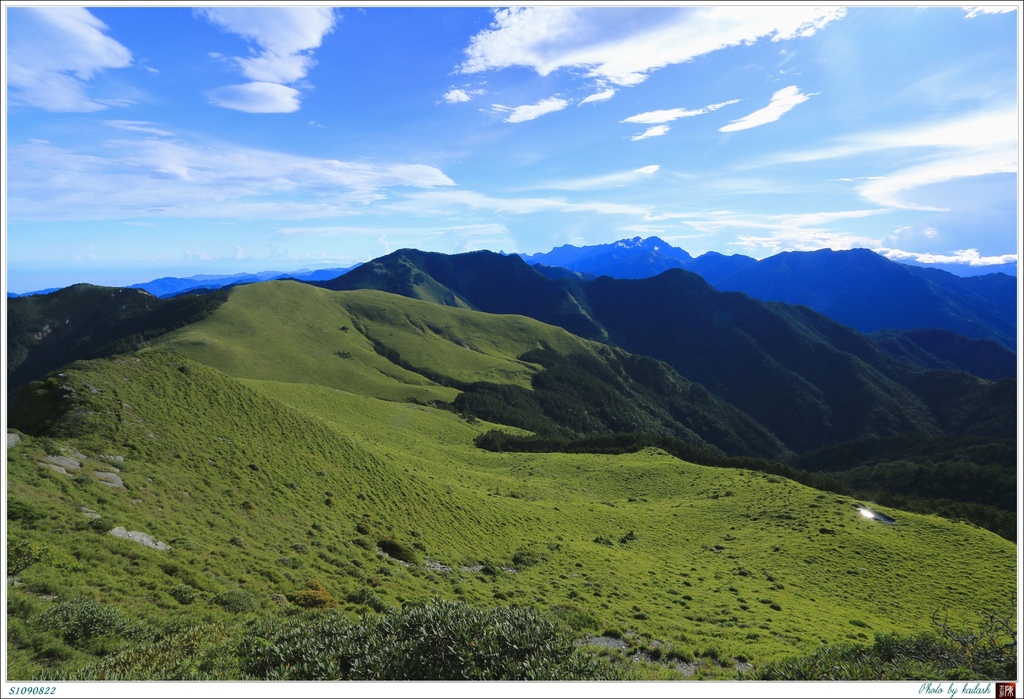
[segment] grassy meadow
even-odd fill
[[[357,621],[432,599],[462,602],[474,608],[529,606],[557,621],[584,648],[638,679],[727,678],[843,643],[871,644],[876,634],[910,635],[931,629],[933,615],[970,627],[985,610],[1016,615],[1016,545],[980,527],[894,510],[895,527],[863,517],[849,497],[823,492],[766,473],[693,465],[655,449],[624,455],[490,453],[474,446],[474,438],[497,426],[433,406],[459,393],[433,378],[529,385],[536,367],[516,358],[534,348],[594,352],[597,346],[553,327],[517,316],[493,316],[370,291],[332,292],[287,281],[238,287],[210,317],[164,336],[139,353],[74,363],[35,388],[19,426],[21,441],[8,450],[8,544],[24,564],[8,587],[8,660],[10,678],[83,677],[103,663],[155,668],[153,678],[244,677],[232,658],[252,618],[288,619],[309,607],[324,606]],[[108,534],[115,527],[150,535],[171,548],[158,549]],[[107,623],[92,634],[71,628],[83,608]],[[187,637],[199,662],[171,661],[173,640]],[[73,458],[80,466],[59,472],[47,455]]]

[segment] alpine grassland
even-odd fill
[[[600,345],[521,316],[490,315],[371,291],[334,292],[287,281],[237,287],[203,319],[160,336],[133,353],[77,361],[27,386],[11,410],[7,454],[7,679],[719,679],[812,677],[824,648],[836,654],[918,652],[924,635],[1016,617],[1016,544],[980,527],[935,516],[885,509],[896,525],[865,517],[854,497],[812,488],[765,471],[698,465],[651,447],[625,454],[488,451],[475,441],[493,429],[526,436],[524,428],[498,424],[457,409],[455,399],[472,384],[510,385],[529,392],[545,366],[521,358],[539,351],[585,355],[614,368],[618,360]],[[653,425],[676,429],[635,384],[621,378]],[[966,659],[942,671],[959,678],[1003,671],[1007,664],[972,665]],[[906,662],[901,680],[940,667]],[[706,420],[734,418],[710,411]]]

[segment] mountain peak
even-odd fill
[[[607,275],[622,278],[637,278],[650,276],[672,268],[682,267],[693,259],[686,251],[675,247],[655,236],[644,238],[637,236],[611,243],[579,247],[571,245],[560,246],[549,252],[523,256],[524,261],[531,265],[536,264],[565,267],[577,272],[596,276]]]

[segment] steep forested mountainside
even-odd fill
[[[800,452],[863,436],[890,436],[900,434],[938,435],[952,429],[1004,437],[1016,428],[1011,417],[999,423],[944,422],[934,411],[935,391],[918,392],[923,383],[915,378],[921,369],[896,360],[868,338],[807,308],[759,301],[742,294],[718,292],[695,274],[675,269],[649,279],[624,280],[604,277],[593,280],[547,278],[516,258],[483,252],[448,256],[400,251],[328,283],[333,288],[356,288],[363,284],[402,294],[494,312],[522,314],[616,344],[633,353],[664,360],[685,378],[699,383],[766,426],[793,451]],[[999,399],[958,384],[965,401]],[[504,295],[499,280],[515,280],[517,291]],[[538,303],[540,299],[554,300],[557,309]]]

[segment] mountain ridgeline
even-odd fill
[[[647,279],[550,279],[515,257],[482,252],[451,256],[403,249],[319,286],[333,289],[376,288],[452,306],[471,308],[492,313],[518,313],[561,327],[582,336],[615,344],[632,353],[663,360],[684,378],[697,383],[762,424],[794,453],[802,453],[832,444],[867,436],[973,434],[1012,440],[1015,428],[1015,409],[1007,391],[983,381],[962,378],[962,372],[924,371],[895,359],[867,337],[805,307],[757,301],[743,294],[718,292],[697,275],[676,268]],[[945,406],[954,400],[961,406],[954,418]]]
[[[881,330],[947,329],[971,338],[991,340],[1012,351],[1016,348],[1016,277],[1003,272],[1004,265],[993,273],[962,277],[940,269],[901,264],[866,249],[784,252],[759,261],[750,257],[709,252],[695,258],[656,237],[583,247],[563,246],[549,252],[522,257],[530,264],[563,267],[591,277],[603,275],[624,279],[652,277],[668,269],[682,269],[696,273],[719,291],[742,291],[755,299],[805,305],[865,334]]]
[[[7,300],[8,400],[26,384],[79,359],[87,359],[133,351],[142,347],[146,341],[194,322],[206,316],[227,298],[227,291],[185,296],[164,300],[139,289],[106,287],[78,284],[43,295],[21,297]]]

